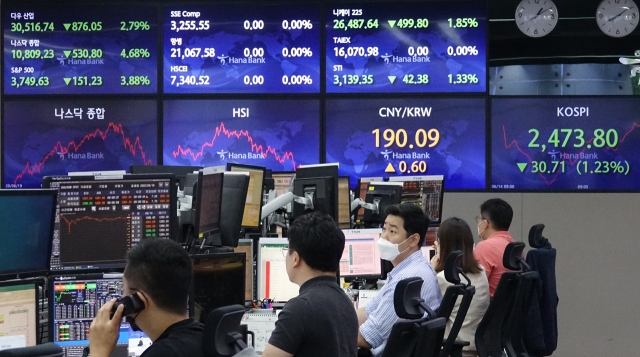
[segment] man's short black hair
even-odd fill
[[[426,215],[420,206],[413,204],[401,204],[399,205],[389,205],[385,210],[385,215],[390,215],[397,216],[403,219],[403,227],[405,231],[407,231],[408,236],[418,233],[420,237],[418,247],[421,247],[424,243],[430,222],[428,215]]]
[[[339,268],[339,263],[343,253],[345,244],[345,235],[330,216],[319,212],[313,212],[297,218],[288,230],[289,248],[289,255],[295,250],[310,268],[324,272],[338,272]]]
[[[193,273],[191,260],[187,252],[178,244],[168,239],[154,238],[144,239],[127,253],[127,264],[124,275],[128,282],[129,288],[141,290],[150,295],[159,308],[177,314],[183,314],[187,312],[188,296]]]
[[[486,200],[480,207],[481,216],[489,221],[497,231],[508,231],[513,218],[513,211],[511,206],[504,200],[497,198]]]

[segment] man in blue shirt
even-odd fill
[[[424,281],[420,295],[431,309],[436,310],[440,305],[442,297],[436,275],[429,262],[423,257],[420,249],[424,242],[429,225],[429,220],[420,207],[412,204],[402,204],[388,207],[381,237],[378,241],[381,258],[390,261],[394,267],[387,277],[387,282],[379,292],[365,308],[360,308],[357,312],[359,326],[358,347],[370,349],[374,355],[381,355],[392,328],[399,319],[395,312],[393,300],[396,286],[399,281],[411,277],[421,277]]]

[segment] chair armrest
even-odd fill
[[[462,357],[462,351],[463,347],[471,345],[470,344],[470,342],[466,341],[459,340],[455,340],[452,346],[448,357]]]

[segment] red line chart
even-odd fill
[[[67,228],[69,235],[71,232],[72,225],[82,221],[92,221],[100,223],[105,222],[109,222],[122,220],[127,221],[131,217],[127,216],[123,217],[105,218],[98,218],[87,216],[71,219],[67,219],[64,215],[60,215],[60,218],[67,224]]]
[[[28,160],[23,170],[14,178],[14,185],[26,174],[33,175],[36,173],[40,173],[46,162],[55,155],[63,156],[70,152],[77,152],[86,143],[94,139],[101,139],[104,141],[110,133],[116,134],[122,136],[123,147],[129,151],[133,156],[137,156],[139,152],[144,164],[147,165],[152,165],[152,160],[146,158],[146,154],[140,141],[140,137],[136,137],[133,141],[126,135],[122,124],[117,124],[110,122],[105,130],[98,129],[86,135],[81,139],[77,141],[71,141],[65,145],[59,141],[55,144],[51,151],[47,153],[39,163],[32,164]]]
[[[515,146],[520,153],[525,156],[529,164],[534,163],[530,156],[523,150],[519,147],[517,140],[515,140],[508,142],[505,125],[502,125],[503,136],[504,140],[504,146],[506,150]],[[544,180],[546,185],[549,186],[555,182],[560,172],[557,171],[551,179],[547,179],[543,174],[544,173],[539,173],[539,176]],[[633,123],[630,129],[624,134],[619,142],[619,144],[625,141],[629,134],[631,134],[636,128],[640,128],[640,124],[636,123]],[[562,161],[568,161],[571,166],[574,166],[580,159],[562,159]],[[591,138],[584,143],[590,144],[595,138]],[[611,150],[615,152],[618,151],[619,147],[614,148],[607,148]],[[586,149],[586,145],[580,152],[579,154],[583,154]]]
[[[290,160],[294,168],[297,167],[295,163],[294,154],[291,152],[285,152],[281,155],[272,147],[267,145],[266,149],[261,145],[255,143],[253,138],[247,130],[228,130],[223,121],[214,129],[214,134],[211,140],[202,144],[198,151],[194,151],[189,148],[184,148],[179,144],[176,150],[172,152],[173,157],[184,156],[189,157],[194,162],[203,156],[207,148],[213,148],[216,140],[223,135],[229,138],[234,137],[238,139],[245,138],[250,145],[252,152],[260,154],[264,157],[271,155],[281,164],[288,160]]]

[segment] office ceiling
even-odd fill
[[[633,56],[635,50],[640,50],[640,26],[631,34],[622,38],[612,38],[601,32],[596,23],[595,18],[598,5],[602,0],[554,0],[558,11],[559,21],[553,32],[543,38],[531,38],[523,34],[517,27],[514,20],[515,11],[520,0],[488,0],[489,14],[489,66],[498,66],[519,64],[588,63],[618,63],[618,56]],[[636,0],[636,4],[640,4],[640,0]]]

